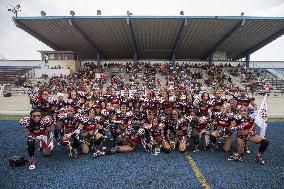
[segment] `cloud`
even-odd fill
[[[261,9],[257,9],[254,13],[253,11],[253,15],[258,16],[271,16],[280,17],[284,17],[284,2],[281,3],[276,5],[272,7],[268,7]]]

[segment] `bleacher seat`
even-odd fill
[[[2,84],[13,83],[18,76],[21,76],[27,73],[31,68],[24,67],[10,66],[0,66],[0,83]]]

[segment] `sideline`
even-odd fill
[[[192,158],[188,152],[185,152],[185,156],[188,163],[194,172],[199,182],[202,184],[202,188],[207,189],[211,189],[210,185],[208,183],[205,178],[202,174]]]

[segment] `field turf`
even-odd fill
[[[15,188],[38,188],[42,189],[49,188],[150,188],[243,188],[280,188],[284,188],[284,138],[282,137],[284,133],[284,122],[273,123],[269,123],[267,131],[267,137],[270,141],[270,145],[267,150],[264,156],[266,164],[262,166],[258,165],[253,161],[259,145],[249,144],[251,152],[243,158],[243,162],[227,161],[228,155],[220,149],[219,151],[213,152],[209,150],[201,151],[197,154],[192,154],[192,140],[188,149],[188,153],[184,154],[175,151],[169,154],[162,153],[158,156],[154,156],[145,152],[141,149],[135,152],[124,154],[118,154],[101,157],[94,159],[91,154],[85,155],[79,154],[79,157],[75,160],[69,157],[62,146],[55,146],[55,152],[48,158],[43,157],[37,149],[36,154],[37,166],[35,170],[31,171],[25,166],[13,168],[9,166],[8,159],[14,155],[27,156],[26,146],[24,134],[17,121],[0,121],[0,188],[10,189]],[[206,181],[207,185],[202,184],[202,180]],[[195,172],[199,170],[200,176]],[[192,162],[196,165],[195,167],[191,164]],[[193,159],[190,164],[189,159]]]

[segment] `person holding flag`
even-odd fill
[[[235,119],[231,122],[231,127],[233,130],[237,130],[237,148],[238,152],[228,158],[228,160],[242,161],[242,156],[243,156],[245,152],[244,152],[246,141],[252,142],[260,145],[258,152],[258,153],[255,159],[258,164],[263,165],[264,165],[264,161],[262,157],[263,154],[269,144],[269,142],[264,136],[256,135],[255,130],[255,120],[253,116],[249,116],[248,112],[248,108],[246,106],[242,106],[240,110],[240,115],[235,116]]]

